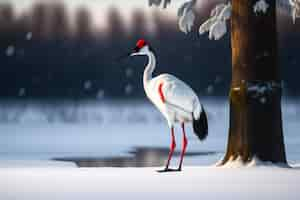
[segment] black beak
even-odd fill
[[[136,53],[139,51],[139,47],[137,45],[133,50],[133,51],[131,52]]]
[[[129,56],[133,53],[135,53],[139,51],[139,49],[140,48],[136,47],[131,51],[133,52],[127,53],[126,54],[121,56],[116,59],[117,62],[121,62],[120,61],[129,57],[131,57]]]
[[[117,58],[116,61],[119,62],[127,58],[131,55],[131,53],[127,53]]]

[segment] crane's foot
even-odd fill
[[[164,168],[166,169],[158,170],[156,171],[159,173],[172,172],[180,172],[181,170],[181,168],[176,169]]]

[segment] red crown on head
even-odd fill
[[[138,39],[138,43],[137,41],[136,46],[140,49],[147,45],[147,43],[144,39],[140,39],[139,41]]]

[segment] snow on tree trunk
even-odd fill
[[[225,164],[228,162],[238,158],[245,162],[250,162],[252,158],[256,157],[263,161],[270,161],[276,163],[286,163],[286,159],[283,134],[282,126],[281,107],[281,85],[280,70],[278,64],[276,18],[276,0],[267,0],[269,6],[266,13],[257,13],[253,12],[253,7],[257,2],[257,0],[232,0],[231,38],[232,48],[232,79],[230,95],[230,121],[227,151],[221,164]]]

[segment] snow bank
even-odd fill
[[[220,167],[225,168],[239,168],[244,167],[248,168],[259,167],[276,168],[291,168],[286,164],[282,163],[275,164],[271,162],[265,162],[260,160],[259,158],[255,157],[250,161],[248,163],[244,163],[241,158],[242,157],[238,157],[235,159],[232,158],[224,165]],[[219,165],[221,161],[220,161],[215,165],[217,166]]]
[[[72,162],[55,161],[47,160],[1,160],[0,163],[0,168],[39,168],[51,168],[55,167],[59,168],[66,167],[70,168],[71,166],[72,168],[76,167],[76,164]],[[0,170],[1,172],[1,169]]]
[[[283,200],[298,200],[300,193],[298,184],[300,179],[300,170],[276,168],[256,168],[228,169],[213,167],[186,167],[183,172],[174,172],[162,174],[156,172],[157,168],[52,168],[30,168],[0,169],[0,199],[6,200],[11,199],[36,200],[36,199],[51,200],[72,200],[87,199],[91,200],[108,199],[129,199],[133,200],[138,199],[165,199],[180,200],[187,199],[191,200],[196,199],[203,199],[207,200],[214,199],[237,199],[250,200],[254,199],[258,200],[262,199]]]
[[[24,124],[29,123],[66,123],[70,124],[79,123],[83,124],[88,123],[106,124],[127,123],[133,124],[138,123],[155,123],[153,124],[161,123],[165,124],[165,120],[161,114],[150,102],[142,100],[132,101],[115,101],[111,100],[101,101],[96,101],[93,100],[89,101],[59,101],[47,102],[39,101],[41,102],[29,101],[7,101],[9,102],[0,101],[0,124],[15,123],[20,123]],[[202,102],[210,113],[207,114],[213,117],[215,112],[224,112],[224,107],[227,103],[222,100],[204,99]],[[100,97],[103,92],[100,91]],[[216,115],[217,118],[220,115]]]

